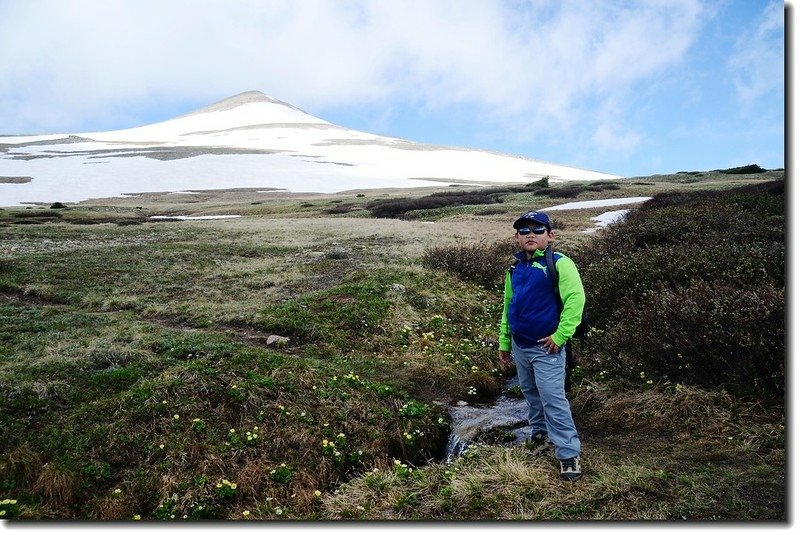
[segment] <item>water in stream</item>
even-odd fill
[[[524,442],[530,435],[531,429],[527,422],[528,412],[527,404],[524,399],[509,398],[506,394],[509,389],[518,384],[516,377],[506,383],[501,396],[492,405],[479,405],[473,406],[462,403],[449,408],[452,424],[445,458],[448,463],[459,457],[467,448],[471,444],[483,434],[499,427],[515,435],[514,444]]]

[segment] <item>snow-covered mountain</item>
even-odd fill
[[[464,184],[528,183],[548,175],[552,181],[612,179],[616,176],[496,152],[426,144],[366,133],[337,126],[254,90],[235,96],[189,114],[155,124],[116,131],[34,136],[0,136],[0,207],[39,202],[69,202],[147,192],[184,191],[237,188],[282,189],[297,192],[334,192],[358,189]]]

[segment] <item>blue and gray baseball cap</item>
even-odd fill
[[[514,222],[513,227],[516,231],[522,227],[531,223],[537,223],[546,227],[548,231],[552,231],[550,220],[547,214],[536,211],[529,211],[524,213]]]

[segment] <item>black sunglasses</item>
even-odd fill
[[[533,228],[527,227],[523,227],[517,230],[520,235],[527,235],[531,233],[531,232],[537,235],[542,235],[547,231],[547,227],[541,227]]]

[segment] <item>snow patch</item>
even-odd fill
[[[150,216],[149,219],[162,220],[210,220],[231,219],[243,217],[240,215],[219,215],[197,216],[177,216],[161,215],[159,216]]]
[[[622,209],[620,210],[605,212],[597,216],[591,218],[591,220],[596,222],[596,227],[583,230],[584,233],[592,233],[611,224],[621,221],[630,210],[628,209]]]
[[[596,200],[572,202],[540,209],[540,211],[553,211],[579,209],[612,206],[645,202],[653,197],[630,197],[628,198],[624,198]]]

